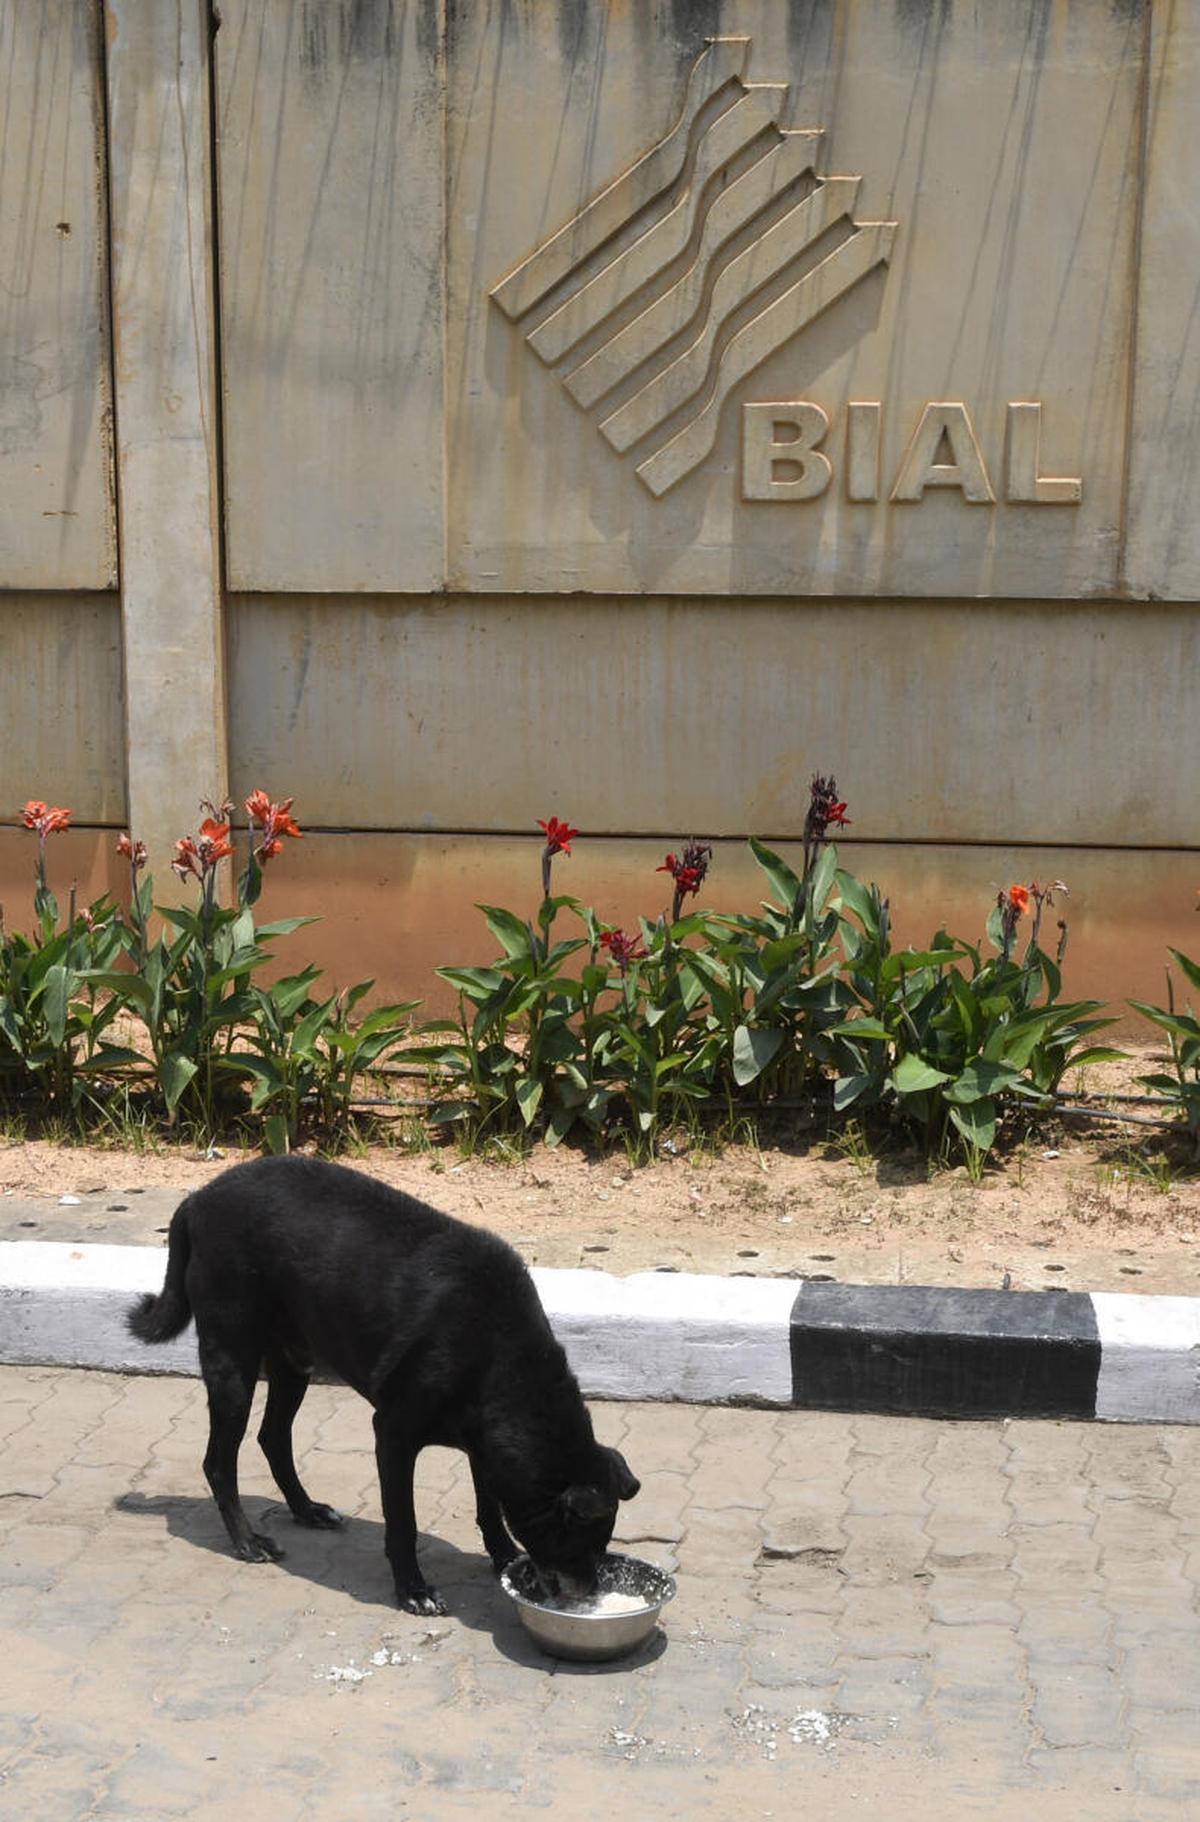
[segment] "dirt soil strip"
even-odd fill
[[[885,1283],[1200,1294],[1200,1181],[1180,1174],[1178,1147],[1163,1162],[1140,1148],[1144,1130],[1096,1128],[1082,1135],[1069,1131],[1029,1143],[974,1185],[962,1168],[930,1174],[914,1152],[859,1160],[807,1139],[795,1149],[738,1147],[712,1153],[682,1150],[635,1169],[618,1153],[595,1159],[563,1148],[505,1164],[438,1151],[377,1145],[352,1162],[355,1167],[509,1239],[531,1264],[596,1267],[619,1274],[656,1269]],[[27,1142],[0,1147],[0,1238],[150,1244],[162,1238],[176,1201],[240,1158],[234,1150],[209,1158],[178,1147],[133,1152]]]

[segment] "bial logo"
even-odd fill
[[[494,287],[490,295],[619,455],[635,450],[637,478],[659,498],[699,467],[715,445],[721,410],[732,388],[891,257],[898,223],[854,218],[861,177],[817,172],[822,131],[779,126],[788,84],[748,82],[749,37],[712,38],[690,72],[682,112],[665,136]],[[824,446],[830,416],[813,400],[744,403],[742,410],[742,499],[754,501],[815,500],[827,490],[834,468]],[[958,487],[968,502],[992,502],[995,495],[968,411],[960,402],[932,402],[920,413],[887,499],[919,501],[927,487]],[[1039,476],[1040,403],[1019,401],[1009,405],[1004,498],[1029,503],[1073,503],[1081,497],[1079,481]],[[845,456],[848,499],[879,500],[881,404],[855,400],[846,407]]]

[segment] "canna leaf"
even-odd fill
[[[949,1081],[952,1077],[946,1072],[935,1068],[918,1055],[910,1054],[903,1057],[892,1072],[891,1083],[898,1094],[905,1095],[920,1093]]]
[[[516,1097],[524,1123],[527,1128],[532,1124],[542,1100],[543,1092],[543,1083],[539,1080],[526,1078],[517,1084]]]
[[[197,1073],[197,1066],[190,1058],[179,1052],[167,1052],[161,1058],[158,1065],[158,1077],[168,1110],[173,1113],[186,1089]]]
[[[789,913],[793,910],[801,884],[799,877],[783,859],[752,836],[748,844],[756,860],[766,874],[775,893]]]
[[[470,968],[444,966],[434,969],[437,975],[448,982],[473,1003],[478,1004],[484,999],[499,992],[506,984],[506,977],[498,971],[488,968]]]
[[[836,887],[844,905],[848,907],[870,937],[877,940],[879,932],[878,909],[874,893],[849,872],[839,869],[836,874]]]
[[[1127,1002],[1145,1017],[1171,1034],[1186,1038],[1200,1038],[1200,1024],[1191,1014],[1173,1014],[1140,1001],[1131,1000]]]
[[[995,1141],[996,1129],[996,1114],[995,1103],[986,1097],[964,1106],[950,1105],[950,1117],[957,1129],[968,1142],[979,1150],[985,1152],[991,1149]]]
[[[888,1041],[891,1034],[883,1023],[878,1018],[864,1017],[849,1019],[829,1028],[829,1035],[844,1036],[854,1040]]]
[[[777,1055],[786,1035],[782,1027],[752,1027],[742,1024],[735,1029],[733,1047],[733,1075],[739,1086],[745,1086],[756,1079]]]
[[[823,912],[838,869],[837,848],[830,843],[821,853],[809,877],[804,917],[811,927],[819,914]]]
[[[257,933],[252,922],[250,924],[250,941],[260,941],[290,934],[303,927],[321,921],[317,916],[301,916],[276,920],[257,926]]]
[[[834,1106],[836,1111],[843,1111],[878,1084],[878,1077],[873,1072],[863,1072],[837,1078],[834,1084]]]
[[[1168,952],[1194,987],[1200,990],[1200,964],[1194,961],[1177,949],[1168,948]]]
[[[65,1037],[70,989],[70,981],[67,969],[63,963],[56,963],[47,970],[42,991],[42,1000],[47,1030],[54,1047],[62,1046]]]
[[[394,1026],[398,1021],[403,1020],[419,1005],[420,1000],[387,1004],[378,1008],[365,1018],[356,1029],[358,1036],[367,1037],[386,1026]],[[457,1026],[451,1021],[436,1021],[423,1028],[427,1030],[458,1030]]]
[[[290,1149],[288,1123],[286,1116],[282,1113],[276,1112],[267,1116],[263,1124],[264,1138],[268,1151],[275,1156],[286,1155]]]
[[[508,957],[516,959],[533,957],[534,953],[530,930],[527,924],[513,913],[502,907],[495,907],[481,904],[476,907],[482,911],[489,930]]]
[[[944,1091],[944,1099],[953,1105],[966,1106],[994,1096],[1014,1087],[1021,1080],[1020,1069],[983,1059],[970,1062]]]

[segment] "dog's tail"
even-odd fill
[[[129,1309],[126,1319],[128,1330],[144,1343],[165,1343],[180,1334],[190,1319],[192,1313],[186,1290],[185,1278],[190,1252],[190,1241],[187,1222],[189,1202],[193,1199],[189,1196],[177,1209],[170,1224],[166,1275],[162,1291],[157,1294],[143,1293]]]

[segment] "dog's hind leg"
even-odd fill
[[[312,1500],[299,1480],[294,1460],[292,1436],[293,1421],[308,1388],[309,1378],[273,1349],[267,1356],[268,1394],[258,1440],[276,1481],[296,1522],[307,1527],[333,1529],[344,1524],[343,1517],[332,1507]]]
[[[488,1487],[482,1465],[476,1453],[468,1451],[468,1457],[476,1498],[476,1521],[486,1549],[498,1574],[513,1561],[520,1551],[507,1530],[499,1502]]]
[[[397,1600],[402,1609],[418,1615],[435,1615],[447,1612],[442,1596],[426,1582],[416,1558],[416,1528],[413,1479],[418,1450],[396,1415],[377,1409],[374,1418],[377,1462],[385,1527],[385,1551],[393,1574]]]
[[[201,1331],[198,1337],[202,1372],[207,1390],[210,1422],[209,1442],[202,1467],[238,1558],[249,1562],[273,1561],[284,1554],[273,1538],[253,1530],[241,1502],[238,1488],[237,1457],[249,1418],[259,1364],[257,1351]]]

